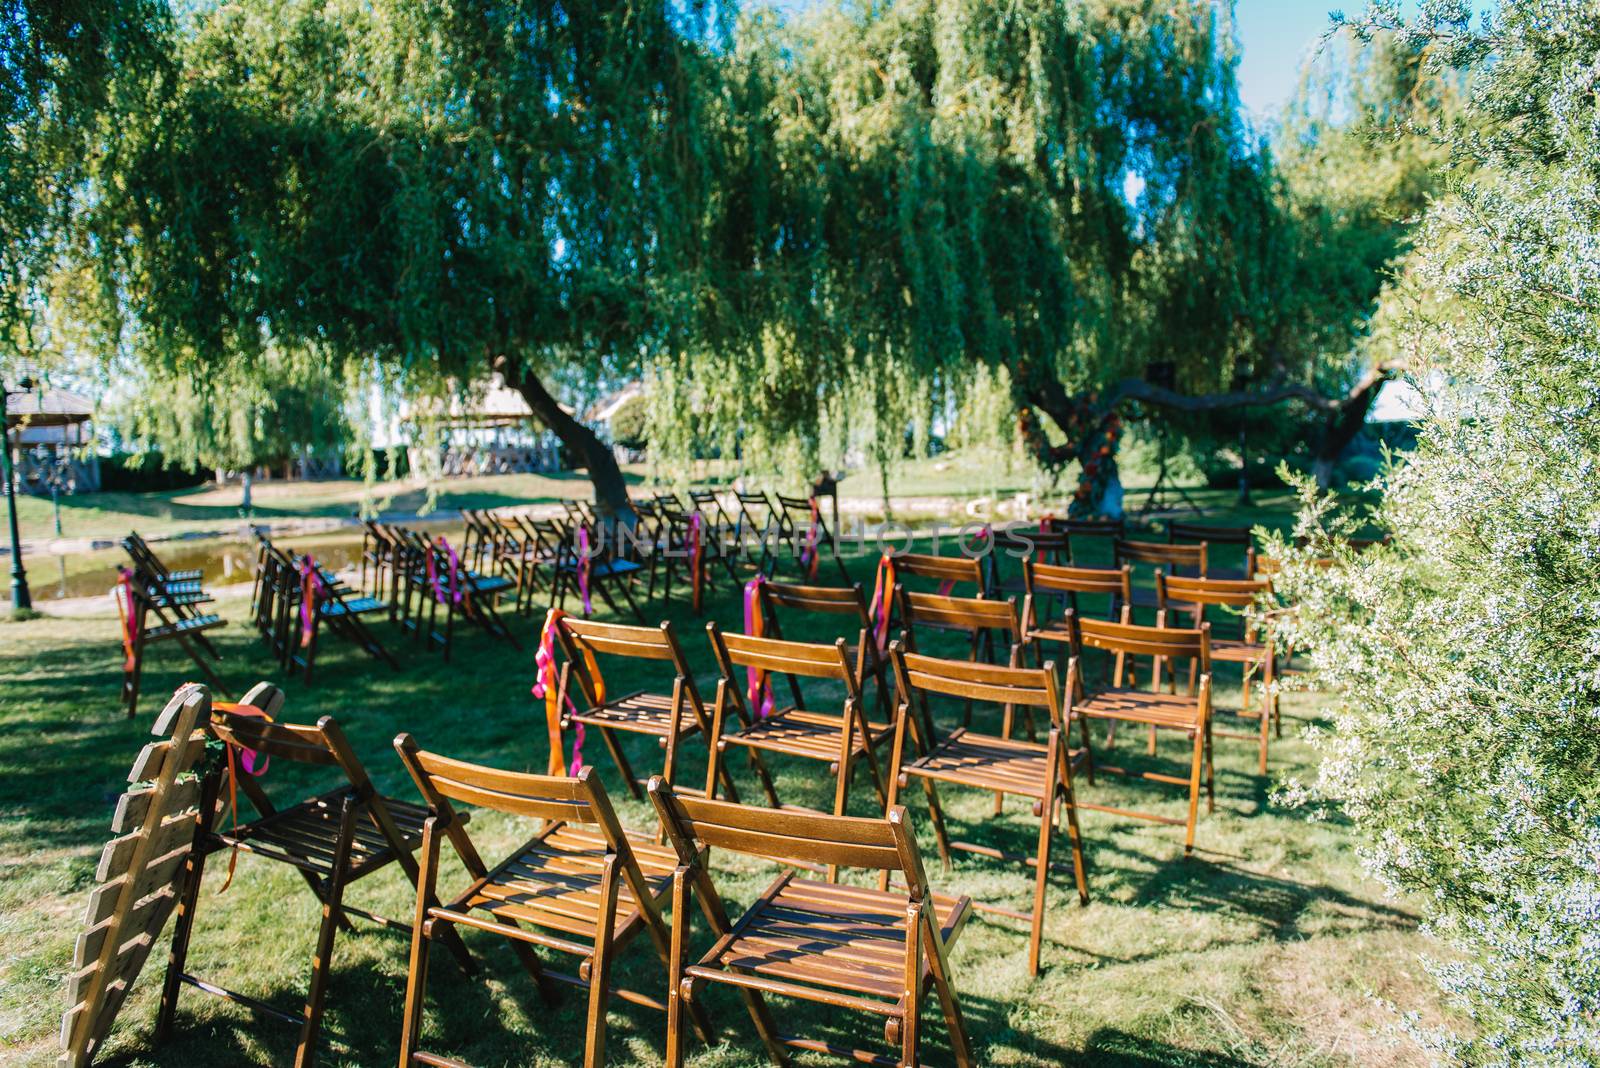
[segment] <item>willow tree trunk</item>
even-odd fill
[[[635,517],[620,467],[610,447],[591,430],[562,408],[534,373],[524,371],[508,376],[508,380],[523,397],[533,413],[555,434],[581,467],[587,470],[593,488],[596,508],[601,513],[631,525]]]

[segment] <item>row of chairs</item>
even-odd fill
[[[500,612],[501,601],[516,592],[515,581],[503,574],[474,567],[468,546],[458,551],[445,539],[402,525],[365,520],[359,572],[360,582],[387,593],[385,603],[391,620],[418,645],[441,649],[446,663],[451,657],[458,622],[480,628],[491,637],[520,648],[518,638]]]
[[[136,714],[146,650],[150,645],[176,641],[215,689],[224,692],[215,665],[222,655],[206,634],[226,623],[211,607],[215,597],[203,589],[200,569],[170,570],[137,532],[132,532],[120,542],[131,563],[119,569],[118,584],[110,591],[118,610],[124,658],[120,701],[129,719]]]
[[[779,1064],[788,1048],[829,1052],[869,1063],[918,1064],[921,1001],[936,992],[958,1064],[974,1063],[950,969],[949,950],[974,910],[1028,921],[1030,972],[1038,974],[1052,842],[1064,820],[1079,902],[1089,897],[1078,811],[1109,808],[1077,800],[1074,777],[1112,769],[1095,763],[1088,718],[1127,719],[1133,691],[1087,692],[1073,658],[1062,690],[1053,663],[1035,667],[976,665],[908,652],[904,635],[888,649],[899,696],[894,725],[869,723],[843,639],[831,645],[707,631],[722,671],[710,724],[707,788],[697,793],[671,784],[672,759],[647,785],[660,822],[654,833],[624,830],[594,769],[582,764],[572,775],[533,775],[474,764],[423,750],[408,734],[395,742],[425,806],[380,796],[331,718],[307,728],[274,721],[282,695],[264,684],[212,719],[212,732],[235,750],[341,769],[347,782],[281,811],[229,760],[230,790],[242,789],[258,816],[244,825],[201,825],[184,885],[157,1033],[170,1034],[182,985],[196,986],[300,1025],[296,1064],[309,1064],[315,1050],[335,937],[347,913],[398,925],[343,902],[348,885],[396,862],[417,887],[399,1064],[459,1063],[420,1048],[430,943],[443,940],[469,975],[477,968],[456,931],[464,926],[505,936],[546,998],[563,982],[589,992],[584,1064],[603,1064],[609,997],[667,1011],[667,1063],[680,1065],[689,1034],[710,1042],[714,1033],[697,991],[706,983],[727,984],[741,992],[758,1035]],[[222,850],[242,851],[298,867],[324,907],[310,991],[300,1018],[192,976],[186,964],[205,858]],[[873,767],[883,818],[845,816],[842,787],[829,814],[719,799],[719,756],[730,743],[761,753],[832,761],[839,781],[892,741],[888,769]],[[963,851],[1032,864],[1036,889],[1028,912],[933,891],[898,793],[912,779],[922,784],[942,857]],[[1040,820],[1040,846],[1033,857],[1017,857],[950,837],[936,787],[966,788],[996,797],[1023,796]],[[895,1057],[780,1030],[764,996],[798,997],[880,1016]],[[738,673],[749,668],[842,683],[847,695],[837,716],[795,704],[761,717],[745,703]],[[630,646],[675,650],[670,631],[563,619],[571,656],[562,672],[561,697],[571,694],[571,666],[586,662],[579,644],[609,655],[641,655]],[[712,848],[783,862],[787,867],[736,922],[730,918],[708,862]],[[1208,631],[1117,630],[1084,621],[1082,640],[1129,651],[1205,660]],[[497,864],[486,863],[467,834],[462,803],[542,822],[532,838]],[[613,986],[610,974],[617,955],[639,934],[647,933],[667,970],[665,998]],[[929,697],[973,700],[1005,710],[997,734],[936,722]],[[1202,744],[1208,757],[1209,674],[1201,674],[1190,720],[1167,719],[1196,738],[1187,844],[1192,845]],[[447,838],[467,871],[467,884],[453,896],[440,895],[441,852]],[[1016,709],[1043,710],[1049,721],[1047,742],[1010,737]],[[716,942],[693,964],[687,948],[696,896]],[[530,952],[534,945],[579,958],[576,975],[556,971]],[[838,883],[839,869],[866,869],[878,875],[876,888]],[[669,729],[681,734],[704,728],[680,701]],[[639,694],[583,711],[598,726]],[[222,790],[219,771],[208,778],[200,811],[214,810]],[[914,626],[919,596],[901,590],[902,613]],[[676,649],[674,695],[688,677]],[[1068,743],[1073,721],[1082,724],[1082,746]],[[840,739],[831,751],[813,744],[828,733]],[[731,712],[740,725],[723,733]]]
[[[262,531],[256,531],[258,551],[252,586],[251,618],[261,638],[285,672],[300,671],[306,684],[312,681],[316,655],[324,631],[330,631],[397,671],[400,664],[368,625],[365,618],[389,613],[390,605],[351,586],[331,570],[317,563],[311,555],[297,555],[274,544]]]

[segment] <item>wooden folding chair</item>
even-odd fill
[[[710,642],[721,673],[712,715],[711,756],[705,796],[714,798],[724,753],[730,744],[749,751],[771,807],[786,808],[779,799],[762,754],[771,753],[827,763],[836,780],[832,814],[845,815],[851,777],[858,761],[865,757],[880,803],[887,797],[876,748],[889,740],[893,727],[868,721],[858,682],[843,638],[830,645],[808,643],[721,632],[714,622],[706,624]],[[763,716],[748,704],[746,690],[738,677],[737,668],[751,670],[759,677],[775,671],[787,676],[794,703]],[[803,677],[838,683],[846,693],[840,713],[832,714],[806,709],[797,678]],[[771,685],[770,679],[756,686]]]
[[[854,644],[847,647],[847,654],[854,661],[856,678],[864,684],[869,677],[875,680],[880,714],[887,717],[891,712],[888,690],[886,649],[880,650],[873,636],[873,623],[860,584],[843,587],[827,587],[766,581],[757,586],[767,636],[782,638],[781,619],[783,611],[849,616],[855,622],[846,638],[854,637]]]
[[[385,927],[407,929],[407,925],[346,903],[343,897],[351,885],[395,863],[414,884],[419,884],[419,868],[413,854],[422,843],[422,825],[427,813],[422,806],[379,794],[334,719],[323,716],[314,727],[278,722],[259,716],[215,709],[208,729],[229,748],[228,758],[206,776],[201,787],[200,814],[216,813],[225,790],[235,810],[232,825],[200,818],[183,881],[156,1031],[158,1041],[170,1036],[182,985],[187,984],[301,1029],[294,1060],[297,1068],[312,1063],[319,1035],[336,933],[351,929],[347,916],[354,914]],[[322,906],[310,986],[302,1013],[295,1015],[244,994],[225,989],[186,973],[185,966],[207,857],[228,849],[297,868]],[[344,782],[281,810],[274,807],[258,778],[243,766],[247,751],[264,758],[339,770]],[[250,690],[240,705],[273,716],[282,709],[283,693],[263,682]],[[461,966],[470,973],[475,966],[457,936],[448,943]],[[243,794],[257,812],[254,820],[238,823],[238,794]]]
[[[605,1061],[606,1011],[612,994],[627,1002],[666,1011],[668,1005],[643,993],[612,986],[611,970],[616,957],[642,932],[647,932],[664,966],[668,961],[669,934],[661,910],[670,894],[677,853],[621,826],[597,775],[586,766],[574,777],[515,773],[457,760],[421,750],[409,733],[397,736],[394,745],[430,807],[422,832],[421,859],[399,1065],[461,1065],[458,1061],[420,1049],[430,942],[462,925],[505,937],[549,1004],[557,982],[588,990],[584,1066],[597,1068]],[[473,805],[514,816],[544,821],[542,830],[490,869],[460,824],[463,817],[451,802]],[[448,835],[471,881],[451,900],[439,904],[437,889],[442,839]],[[532,947],[539,946],[579,958],[576,976],[541,965]],[[694,1010],[694,1023],[703,1040],[711,1035],[702,1012]]]
[[[682,510],[702,516],[702,538],[709,550],[707,560],[718,564],[732,578],[736,577],[736,566],[743,552],[738,524],[729,514],[713,490],[689,490],[689,507]]]
[[[613,624],[561,616],[555,630],[566,658],[558,684],[563,732],[579,724],[597,730],[634,797],[643,799],[642,780],[636,777],[614,732],[620,731],[656,737],[665,753],[661,776],[673,782],[683,739],[698,733],[710,739],[711,722],[686,659],[669,620],[654,628]],[[598,670],[604,657],[668,662],[675,670],[670,694],[643,690],[612,697],[605,688],[602,669],[592,678],[588,666],[591,656]],[[725,769],[721,779],[730,799],[738,801],[737,789]],[[551,740],[556,752],[564,752],[560,738]],[[582,699],[569,706],[566,699],[575,692]]]
[[[301,658],[304,669],[304,681],[311,683],[320,630],[324,624],[375,659],[382,661],[398,672],[400,664],[364,622],[361,617],[390,611],[387,602],[353,589],[344,583],[321,578],[313,588],[310,640],[302,646]],[[318,567],[319,577],[326,574]]]
[[[995,596],[1006,592],[1017,593],[1026,591],[1026,578],[1021,569],[1029,562],[1061,564],[1070,558],[1070,535],[1052,524],[1049,530],[1019,525],[992,528],[992,549],[986,557],[987,577],[986,596]]]
[[[578,594],[585,617],[591,613],[592,598],[583,599],[585,583],[592,594],[596,592],[615,614],[622,614],[611,592],[619,589],[638,623],[644,625],[644,616],[632,594],[632,581],[644,568],[636,561],[619,556],[610,540],[591,535],[596,528],[588,523],[565,527],[557,545],[552,598],[555,606],[564,608],[568,593]]]
[[[654,599],[658,577],[662,580],[663,604],[669,603],[674,582],[681,576],[689,585],[691,603],[697,606],[702,602],[695,597],[694,584],[700,583],[702,596],[715,587],[716,580],[711,566],[719,561],[719,547],[709,531],[709,523],[698,513],[657,506],[653,513],[653,532],[650,538],[649,577],[647,599]],[[698,574],[693,556],[696,539],[699,547],[700,558]],[[693,530],[692,524],[699,522],[698,534]]]
[[[735,491],[737,514],[734,535],[741,553],[747,561],[755,563],[760,571],[770,574],[769,565],[773,552],[772,540],[781,537],[781,523],[778,509],[764,492]],[[754,550],[759,546],[759,556]]]
[[[1258,719],[1259,731],[1245,732],[1213,728],[1214,736],[1256,741],[1258,745],[1258,773],[1266,775],[1270,724],[1282,735],[1274,683],[1277,675],[1277,658],[1270,620],[1260,633],[1254,618],[1240,616],[1237,625],[1238,638],[1217,638],[1216,621],[1211,620],[1210,659],[1241,664],[1243,669],[1241,704],[1237,716]],[[1199,579],[1157,574],[1157,590],[1161,606],[1169,620],[1181,613],[1189,615],[1195,628],[1206,620],[1205,608],[1215,606],[1249,611],[1272,593],[1270,579],[1246,580]],[[1250,708],[1251,678],[1260,673],[1262,698],[1260,710]]]
[[[1238,548],[1242,553],[1243,567],[1238,569],[1220,569],[1213,566],[1209,568],[1206,577],[1215,579],[1232,580],[1249,578],[1254,569],[1253,558],[1255,554],[1254,541],[1251,528],[1191,523],[1174,520],[1167,524],[1168,543],[1204,543],[1210,546],[1224,545]]]
[[[416,531],[403,531],[411,547],[407,573],[410,583],[406,601],[406,614],[409,619],[411,595],[415,593],[420,599],[414,626],[417,637],[442,648],[445,661],[449,662],[453,645],[454,624],[457,616],[478,627],[491,636],[520,648],[520,642],[499,614],[497,602],[506,592],[514,592],[514,582],[503,575],[484,574],[471,569],[439,543]],[[436,620],[442,610],[445,627],[440,631]],[[421,621],[426,610],[427,624]]]
[[[823,518],[817,499],[813,497],[791,497],[778,493],[776,497],[776,516],[778,523],[778,541],[787,545],[801,575],[809,581],[815,581],[823,554],[831,556],[845,584],[851,582],[848,572],[838,553],[834,537]]]
[[[890,806],[886,819],[782,813],[678,795],[660,778],[652,780],[648,790],[679,859],[672,882],[674,924],[671,941],[666,1065],[677,1068],[683,1064],[685,1038],[682,1014],[694,1008],[705,984],[731,985],[739,993],[773,1062],[787,1066],[789,1048],[833,1054],[866,1064],[913,1066],[921,1063],[922,1002],[931,988],[937,995],[957,1064],[967,1068],[975,1064],[952,978],[949,953],[972,911],[970,899],[932,892],[904,807]],[[864,868],[880,872],[879,890],[804,879],[792,868],[784,870],[736,922],[731,921],[705,862],[710,848],[815,866]],[[782,1032],[764,998],[769,993],[885,1017],[885,1041],[900,1048],[898,1058]],[[696,897],[717,941],[696,964],[688,955],[691,901]],[[906,890],[886,889],[892,874],[898,874]]]
[[[897,713],[890,782],[890,806],[898,802],[899,790],[913,778],[922,781],[942,858],[948,867],[952,849],[1034,866],[1035,882],[1031,911],[1026,912],[980,903],[975,908],[1030,923],[1029,973],[1039,974],[1051,846],[1057,827],[1058,808],[1064,810],[1079,903],[1088,904],[1088,891],[1073,782],[1075,768],[1090,761],[1089,748],[1071,750],[1067,720],[1053,662],[1039,668],[1003,667],[921,656],[895,641],[890,649],[901,697]],[[949,838],[935,783],[982,790],[1002,799],[1006,794],[1029,798],[1040,821],[1037,852],[1031,857]],[[963,726],[940,735],[929,711],[928,695],[941,695],[1003,706],[1006,728],[1000,736],[978,734]],[[1051,724],[1046,744],[1008,738],[1010,721],[1017,706],[1046,709]],[[1077,663],[1069,661],[1067,686],[1077,684]],[[923,755],[909,760],[908,736]]]
[[[1027,594],[1022,615],[1025,640],[1035,649],[1036,663],[1043,664],[1043,643],[1052,642],[1065,646],[1068,658],[1073,654],[1075,637],[1071,620],[1089,615],[1078,600],[1080,595],[1106,598],[1105,616],[1120,619],[1121,608],[1131,600],[1131,567],[1126,565],[1116,569],[1063,566],[1027,561],[1024,566]],[[1064,603],[1066,609],[1060,616],[1051,616],[1050,607],[1052,602]]]
[[[1073,617],[1079,636],[1078,648],[1097,648],[1114,655],[1117,666],[1110,686],[1091,691],[1079,676],[1079,688],[1068,691],[1069,711],[1082,723],[1084,743],[1088,746],[1088,720],[1138,724],[1151,728],[1150,751],[1155,752],[1155,731],[1162,730],[1183,732],[1192,744],[1190,775],[1182,777],[1153,772],[1133,772],[1091,760],[1088,770],[1090,784],[1099,770],[1189,788],[1189,806],[1186,820],[1083,802],[1082,808],[1171,825],[1185,825],[1185,856],[1192,854],[1202,778],[1206,794],[1208,813],[1214,810],[1214,772],[1212,760],[1210,625],[1204,622],[1196,629],[1140,626],[1126,621],[1131,616],[1126,611],[1121,624]],[[1152,690],[1143,692],[1124,685],[1126,660],[1130,656],[1148,656],[1161,660],[1191,659],[1197,662],[1197,685],[1187,694],[1160,693],[1160,672],[1152,673]]]
[[[120,701],[130,719],[135,715],[140,691],[145,651],[151,645],[175,640],[202,672],[215,692],[227,693],[211,662],[221,656],[204,632],[226,625],[220,614],[207,610],[215,597],[201,589],[199,578],[177,577],[160,566],[137,535],[131,535],[123,544],[135,566],[120,570],[118,585],[112,591],[120,615],[124,658]]]
[[[1115,567],[1146,565],[1153,572],[1158,571],[1168,574],[1188,574],[1199,577],[1207,577],[1207,545],[1203,542],[1193,545],[1182,545],[1139,541],[1117,540],[1114,546]],[[1133,587],[1129,604],[1136,609],[1157,609],[1157,600],[1152,582],[1149,588],[1137,585]]]

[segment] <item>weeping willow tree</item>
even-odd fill
[[[1018,430],[1044,465],[1056,469],[1076,460],[1083,474],[1074,507],[1094,511],[1114,477],[1119,405],[1130,398],[1181,403],[1266,374],[1250,321],[1271,300],[1289,253],[1276,239],[1275,181],[1268,160],[1239,118],[1229,26],[1209,3],[902,1],[891,5],[830,5],[789,27],[762,16],[746,22],[732,57],[743,136],[744,197],[722,207],[762,291],[739,312],[767,325],[755,346],[704,344],[663,349],[651,370],[665,393],[654,410],[664,425],[686,410],[770,454],[773,442],[801,441],[809,458],[821,447],[818,428],[853,423],[877,457],[899,456],[907,425],[925,425],[930,408],[998,378],[1010,391]],[[688,445],[661,425],[652,440]],[[1274,380],[1304,375],[1304,367],[1279,367]]]
[[[87,180],[86,164],[103,137],[107,115],[136,108],[151,80],[158,80],[166,62],[161,46],[169,22],[165,4],[155,0],[3,0],[0,4],[0,121],[6,134],[0,141],[0,338],[0,372],[17,361],[38,364],[46,354],[33,328],[63,245],[70,232],[72,194]]]
[[[878,460],[900,455],[908,428],[1003,383],[1014,408],[1010,428],[1049,471],[1078,465],[1077,511],[1105,509],[1122,419],[1131,412],[1211,426],[1242,408],[1294,404],[1324,473],[1361,425],[1378,387],[1396,368],[1353,353],[1426,192],[1433,163],[1413,136],[1404,155],[1380,135],[1438,107],[1439,90],[1412,51],[1394,43],[1308,80],[1301,101],[1321,92],[1338,103],[1297,109],[1276,146],[1266,146],[1239,116],[1231,22],[1215,4],[1033,0],[999,6],[971,0],[903,0],[890,4],[825,4],[791,25],[760,14],[742,24],[724,81],[730,186],[716,204],[717,250],[739,261],[715,281],[714,319],[736,324],[655,353],[652,443],[685,456],[710,436],[760,462],[815,466],[849,436]]]
[[[184,419],[226,412],[234,383],[272,379],[274,351],[306,351],[353,389],[436,395],[498,370],[590,474],[601,509],[627,514],[625,484],[609,449],[557,402],[639,374],[650,380],[652,452],[669,467],[706,447],[794,476],[855,445],[887,467],[939,412],[1003,389],[1014,411],[1009,425],[1049,470],[1080,469],[1076,510],[1098,511],[1113,484],[1119,421],[1129,404],[1202,412],[1292,399],[1328,412],[1340,405],[1314,326],[1352,316],[1299,283],[1311,249],[1284,206],[1283,179],[1239,116],[1230,23],[1208,0],[1022,0],[1002,7],[974,0],[825,4],[792,24],[760,10],[735,23],[731,0],[574,8],[548,0],[483,5],[445,0],[268,0],[193,7],[163,33],[170,62],[154,77],[139,73],[70,189],[84,298],[108,351],[124,352],[159,381],[186,380]]]
[[[637,370],[641,354],[693,333],[690,293],[702,253],[701,206],[718,186],[700,149],[702,80],[715,77],[710,51],[724,21],[715,3],[569,6],[539,1],[488,5],[408,0],[269,0],[197,8],[170,35],[177,76],[147,105],[128,109],[90,164],[94,195],[78,198],[80,258],[92,266],[106,344],[120,346],[159,379],[185,378],[186,419],[226,418],[238,381],[271,378],[277,348],[309,352],[335,377],[411,392],[436,392],[498,370],[590,473],[602,509],[627,512],[624,482],[609,449],[556,401],[559,394]]]

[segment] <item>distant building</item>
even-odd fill
[[[469,391],[465,396],[453,395],[439,417],[441,438],[440,473],[447,477],[469,477],[481,475],[559,471],[565,467],[559,440],[538,421],[519,392],[507,386],[498,372],[488,382]],[[410,471],[417,472],[428,469],[421,461],[420,444],[409,442],[407,448]],[[403,409],[399,417],[404,420],[408,412]]]
[[[59,493],[98,492],[101,484],[99,461],[93,450],[93,402],[78,394],[57,388],[7,395],[5,414],[6,443],[15,467],[18,492],[48,496],[54,487]]]

